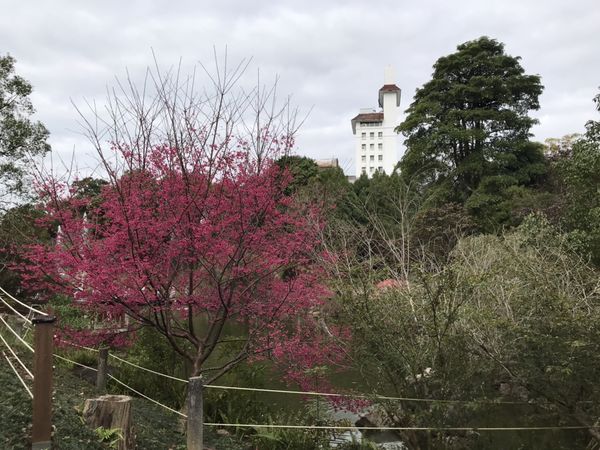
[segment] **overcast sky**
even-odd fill
[[[357,1],[351,0],[251,1],[247,0],[189,1],[14,1],[0,0],[0,54],[11,53],[17,60],[17,71],[34,85],[33,101],[38,112],[37,116],[50,130],[54,153],[64,155],[74,152],[82,167],[90,154],[89,146],[78,133],[77,115],[70,101],[81,104],[85,98],[103,102],[106,86],[113,84],[115,75],[122,76],[126,68],[133,74],[141,74],[152,61],[152,48],[162,65],[169,66],[183,58],[184,63],[211,62],[214,45],[219,52],[227,46],[230,60],[253,57],[247,76],[254,78],[259,67],[262,79],[280,76],[279,92],[292,95],[293,101],[303,112],[312,111],[299,134],[297,153],[316,158],[338,157],[348,173],[353,173],[353,137],[349,120],[363,107],[375,107],[385,65],[395,66],[397,83],[402,90],[402,112],[408,107],[416,89],[430,79],[433,63],[441,56],[452,53],[460,43],[486,35],[505,43],[507,54],[522,57],[522,64],[528,74],[540,74],[545,87],[539,111],[534,114],[541,122],[533,130],[537,140],[583,131],[586,120],[597,118],[592,100],[600,85],[600,0],[483,0]]]

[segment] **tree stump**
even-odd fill
[[[132,401],[131,397],[122,395],[104,395],[100,397],[86,400],[83,409],[83,415],[84,419],[88,425],[95,429],[101,427],[107,430],[118,430],[121,437],[117,440],[117,450],[131,450],[135,448],[135,439],[132,420]]]

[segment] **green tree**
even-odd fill
[[[35,222],[43,216],[43,212],[34,205],[30,204],[22,204],[7,210],[0,218],[0,286],[12,293],[18,294],[26,291],[25,287],[21,282],[21,276],[14,270],[14,266],[23,263],[24,247],[34,244],[47,242],[52,238],[55,231],[39,225]],[[34,292],[28,290],[27,295],[31,296]]]
[[[581,252],[591,257],[595,264],[600,265],[600,121],[589,120],[586,126],[586,134],[572,142],[568,149],[556,163],[557,170],[562,178],[564,193],[563,203],[564,209],[561,220],[562,224],[569,232],[569,237]],[[595,97],[596,107],[600,112],[600,93]]]
[[[523,195],[513,187],[532,185],[546,170],[541,145],[529,141],[531,126],[537,122],[527,112],[539,109],[538,98],[543,89],[538,75],[526,75],[519,59],[506,54],[502,43],[486,36],[457,46],[457,52],[441,58],[435,63],[432,79],[416,92],[413,102],[408,109],[406,119],[395,129],[405,135],[407,150],[399,165],[404,177],[417,180],[419,186],[428,192],[430,203],[437,206],[448,201],[464,204],[473,215],[480,218],[485,229],[504,223],[510,215],[510,198]]]
[[[295,155],[285,155],[277,160],[277,165],[282,168],[286,168],[290,173],[293,178],[292,180],[286,189],[286,193],[290,194],[295,192],[299,189],[306,186],[315,180],[318,174],[318,167],[314,160],[309,158]]]
[[[4,196],[14,194],[22,194],[27,190],[24,181],[26,169],[25,164],[28,157],[43,155],[51,149],[47,141],[49,132],[40,122],[31,120],[34,109],[29,97],[32,92],[32,85],[14,72],[15,59],[11,55],[0,56],[0,181],[1,185],[0,192]]]
[[[311,204],[318,204],[323,206],[328,216],[345,217],[352,214],[352,208],[349,198],[352,192],[352,186],[348,181],[341,168],[337,167],[320,167],[311,158],[294,155],[287,155],[280,158],[275,162],[282,168],[286,168],[292,176],[292,180],[286,189],[286,194],[298,197],[301,201]]]
[[[342,322],[352,327],[351,351],[358,371],[364,378],[361,384],[371,387],[375,392],[404,397],[438,399],[505,401],[519,404],[395,402],[381,402],[379,406],[389,425],[408,427],[430,426],[463,427],[582,426],[588,429],[539,433],[503,433],[401,432],[403,440],[410,449],[441,448],[451,449],[516,448],[561,449],[584,448],[589,439],[600,440],[596,425],[599,417],[597,379],[600,372],[600,298],[597,287],[598,273],[573,253],[568,241],[540,216],[532,216],[514,231],[500,235],[480,235],[460,239],[446,265],[434,267],[425,263],[411,272],[407,283],[378,283],[382,258],[375,252],[368,258],[352,259],[349,251],[336,269],[338,281],[335,286],[340,302]]]

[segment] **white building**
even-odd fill
[[[399,124],[398,120],[401,91],[395,84],[393,69],[388,66],[385,70],[383,87],[379,90],[378,101],[380,110],[368,108],[361,108],[359,114],[351,120],[353,133],[356,137],[355,156],[355,169],[357,178],[364,172],[370,177],[377,171],[383,171],[387,174],[391,174],[398,161],[397,147],[398,135],[394,130]]]

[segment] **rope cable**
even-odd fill
[[[145,371],[167,378],[186,383],[190,382],[187,380],[159,372],[153,370],[136,364],[122,358],[113,354],[114,353],[109,353],[108,356],[117,360],[121,362],[129,365],[139,369]],[[72,346],[94,352],[98,353],[98,350],[96,349],[84,346],[60,339],[60,341]]]
[[[107,376],[111,379],[125,387],[131,391],[152,402],[162,407],[183,417],[187,417],[186,415],[172,408],[161,403],[156,400],[149,397],[135,389],[121,381],[112,375],[107,372]],[[55,353],[54,355],[58,358],[67,362],[89,369],[97,372],[97,369],[88,366],[71,360]]]
[[[99,350],[89,347],[84,346],[82,345],[76,344],[72,342],[61,339],[58,339],[58,341],[62,342],[68,345],[79,348],[94,352],[99,352]]]
[[[0,333],[0,338],[5,345],[24,370],[25,370],[32,380],[34,377],[32,373],[17,355],[4,338]]]
[[[143,367],[119,357],[111,353],[109,353],[109,357],[111,357],[117,360],[134,367],[160,376],[178,381],[185,383],[187,383],[190,381],[180,378],[176,377],[159,372],[153,370],[148,368]]]
[[[113,376],[109,374],[107,374],[108,377],[125,387],[131,391],[156,404],[164,408],[185,418],[188,416],[178,411],[155,400],[138,391],[130,386],[119,380]]]
[[[380,395],[327,393],[311,391],[283,390],[260,388],[214,385],[203,385],[204,388],[214,389],[233,390],[289,394],[330,397],[345,398],[357,398],[383,400],[408,401],[419,402],[442,403],[471,404],[499,404],[522,405],[529,405],[530,403],[521,401],[471,400],[435,399],[429,399],[406,397],[392,397]],[[190,382],[184,379],[165,374],[136,364],[110,353],[109,356],[119,361],[139,369],[153,374],[184,383]],[[95,352],[99,350],[83,346],[67,341],[61,339],[61,341],[73,346]]]
[[[55,353],[54,354],[53,356],[66,362],[68,362],[81,367],[97,372],[98,371],[96,368],[90,367],[86,365],[71,360]]]
[[[329,393],[309,391],[282,390],[258,388],[238,387],[215,385],[204,385],[203,387],[207,388],[229,390],[256,391],[260,392],[279,393],[329,397],[348,398],[358,398],[384,400],[409,401],[418,402],[449,403],[470,404],[474,403],[489,404],[531,404],[527,402],[507,401],[481,400],[463,400],[441,399],[431,399],[404,397],[393,397],[378,395],[354,394],[349,394]]]
[[[600,428],[600,425],[584,426],[543,426],[521,427],[392,427],[368,427],[346,426],[297,425],[277,424],[258,424],[236,423],[218,423],[206,422],[203,424],[207,426],[226,427],[271,428],[304,429],[339,430],[354,430],[407,431],[471,431],[475,432],[482,431],[536,431],[559,430],[574,430],[596,428]],[[187,418],[187,415],[168,406],[144,394],[118,379],[110,374],[107,374],[108,377],[129,390],[146,399],[182,417]],[[81,364],[56,354],[54,356],[71,363],[97,372],[97,369]],[[265,390],[268,392],[300,393],[304,394],[306,392],[298,391]],[[225,386],[206,385],[203,387],[224,388],[230,388]],[[265,391],[264,389],[244,388],[239,388],[243,390],[252,390]],[[327,395],[334,395],[343,396],[343,394],[331,394],[327,393]],[[311,393],[318,395],[325,393]]]
[[[7,355],[3,352],[2,353],[3,355],[9,364],[15,374],[31,398],[33,398],[33,395],[31,391],[10,360]]]
[[[33,346],[32,348],[30,344],[29,344],[12,328],[0,314],[0,319],[17,338],[20,341],[32,352],[34,352]]]
[[[203,423],[207,426],[230,427],[274,428],[307,429],[340,430],[361,430],[404,431],[521,431],[536,430],[540,431],[545,430],[572,430],[581,429],[600,428],[600,425],[586,426],[549,426],[527,427],[367,427],[345,426],[329,426],[307,425],[260,424],[219,423]]]
[[[203,387],[207,388],[229,390],[235,390],[276,393],[331,397],[356,398],[403,401],[424,402],[451,403],[461,403],[504,404],[529,404],[528,402],[483,400],[462,400],[440,399],[426,399],[406,397],[391,397],[379,395],[353,394],[326,393],[322,392],[289,390],[282,390],[259,388],[240,387],[216,385],[204,385]],[[184,379],[165,374],[136,364],[119,357],[109,352],[109,356],[133,367],[170,379],[185,383],[190,382]],[[78,347],[93,351],[97,350],[73,344]]]
[[[139,369],[145,371],[167,378],[171,379],[185,383],[188,383],[188,380],[183,379],[159,372],[153,370],[136,364],[124,359],[117,356],[112,353],[109,353],[108,356],[117,360],[121,362],[129,365]],[[96,349],[84,346],[60,339],[60,341],[72,346],[94,352],[98,353],[98,350]]]
[[[19,300],[13,296],[5,290],[0,286],[0,291],[1,291],[10,298],[14,301],[32,311],[42,315],[47,316],[48,314],[29,305]]]
[[[0,301],[1,301],[9,308],[15,313],[19,316],[24,320],[30,324],[33,322],[17,310],[7,302],[0,296]]]

